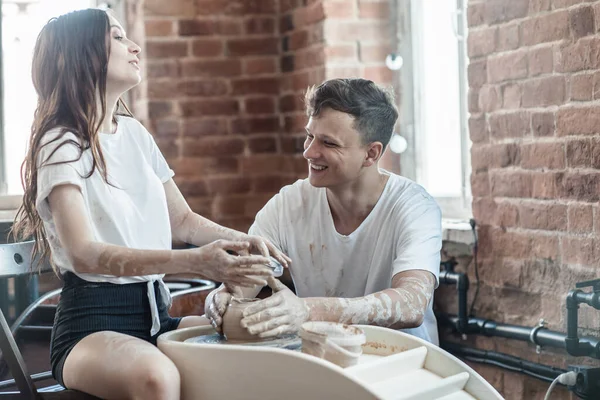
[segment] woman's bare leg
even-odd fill
[[[106,399],[111,399],[178,400],[180,395],[180,378],[178,370],[171,360],[152,344],[134,337],[110,331],[102,331],[90,335],[78,342],[66,359],[63,371],[63,379],[66,386],[70,389],[76,389]]]

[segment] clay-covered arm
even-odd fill
[[[248,235],[222,226],[213,222],[192,211],[174,181],[170,178],[164,185],[173,239],[198,246],[202,246],[218,239],[234,240],[244,240]]]
[[[296,333],[304,321],[326,321],[350,324],[376,325],[395,329],[416,327],[422,324],[429,302],[432,298],[435,285],[435,277],[431,272],[422,270],[411,270],[398,273],[392,278],[392,288],[363,297],[347,299],[343,298],[300,298],[277,280],[269,277],[269,284],[273,289],[274,295],[248,307],[244,312],[241,324],[252,334],[256,334],[262,337],[272,337],[287,333]]]
[[[304,299],[309,310],[308,320],[317,321],[327,321],[351,324],[375,325],[395,329],[415,328],[421,325],[429,303],[433,295],[435,284],[435,278],[431,272],[422,270],[411,270],[398,273],[392,278],[392,288],[361,297],[355,298],[308,298]]]

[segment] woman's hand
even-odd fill
[[[246,287],[263,286],[267,284],[266,279],[272,275],[272,270],[267,267],[270,261],[268,256],[260,255],[236,255],[228,253],[247,254],[252,245],[249,241],[237,241],[218,240],[201,247],[188,250],[192,254],[193,270],[191,271],[199,274],[208,279],[224,283],[230,285]]]
[[[249,235],[245,235],[239,239],[250,243],[250,252],[257,252],[266,257],[270,255],[277,259],[286,269],[291,264],[292,260],[278,249],[267,239],[259,236]]]

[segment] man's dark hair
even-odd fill
[[[323,110],[328,108],[349,114],[354,117],[354,128],[361,134],[363,145],[377,141],[382,143],[385,149],[391,138],[398,115],[398,111],[395,105],[393,93],[380,87],[370,80],[352,78],[350,79],[332,79],[308,88],[305,98],[306,113],[310,117],[318,117]]]

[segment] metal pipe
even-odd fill
[[[583,292],[577,289],[569,291],[566,299],[567,317],[567,335],[565,339],[565,346],[568,353],[574,356],[585,356],[589,353],[599,353],[597,344],[591,343],[583,338],[578,338],[578,311],[580,302],[600,310],[600,291],[596,290],[592,292]]]
[[[570,354],[579,355],[578,353],[584,350],[580,346],[580,341],[578,335],[578,312],[579,306],[578,297],[578,293],[583,293],[575,288],[574,290],[569,291],[566,301],[567,315],[567,335],[565,339],[565,347]]]
[[[459,331],[462,332],[466,331],[468,327],[467,302],[467,295],[468,281],[467,279],[466,288],[461,288],[462,283],[460,280],[457,286],[459,304],[458,302],[458,319]],[[466,275],[462,275],[465,277],[466,279]]]
[[[587,356],[600,359],[600,339],[593,337],[578,338],[578,311],[580,303],[584,303],[600,310],[600,289],[587,293],[577,289],[572,290],[568,293],[566,302],[567,314],[567,334],[560,332],[551,331],[542,326],[528,327],[498,323],[494,321],[478,318],[467,318],[466,313],[467,292],[469,283],[466,274],[447,270],[441,270],[439,277],[440,284],[456,284],[458,293],[458,316],[439,313],[439,323],[451,325],[457,333],[469,333],[508,338],[530,342],[538,346],[544,346],[555,347],[565,349],[571,356]],[[577,285],[586,284],[590,282],[584,282]]]
[[[574,299],[578,304],[584,303],[590,306],[600,310],[600,292],[595,291],[593,292],[583,292],[576,290],[574,294]]]
[[[468,328],[467,301],[467,293],[469,286],[469,280],[467,274],[446,270],[442,270],[439,274],[439,282],[446,284],[455,284],[458,292],[458,316],[457,331],[460,333],[464,333]]]
[[[568,336],[561,332],[552,331],[542,327],[534,327],[534,328],[498,323],[494,321],[477,318],[469,318],[467,333],[476,334],[482,334],[488,336],[501,337],[530,342],[536,345],[560,348],[567,350],[567,340]],[[569,352],[570,355],[585,356],[600,359],[600,339],[591,337],[583,337],[578,339],[578,347],[580,354],[573,354]],[[448,322],[457,330],[459,319],[457,316],[447,316],[449,317],[440,319],[441,323]]]
[[[536,363],[513,356],[507,354],[473,348],[455,343],[449,342],[441,342],[439,347],[459,357],[478,362],[494,365],[517,372],[520,372],[539,379],[550,382],[562,373],[567,372],[565,370]]]

